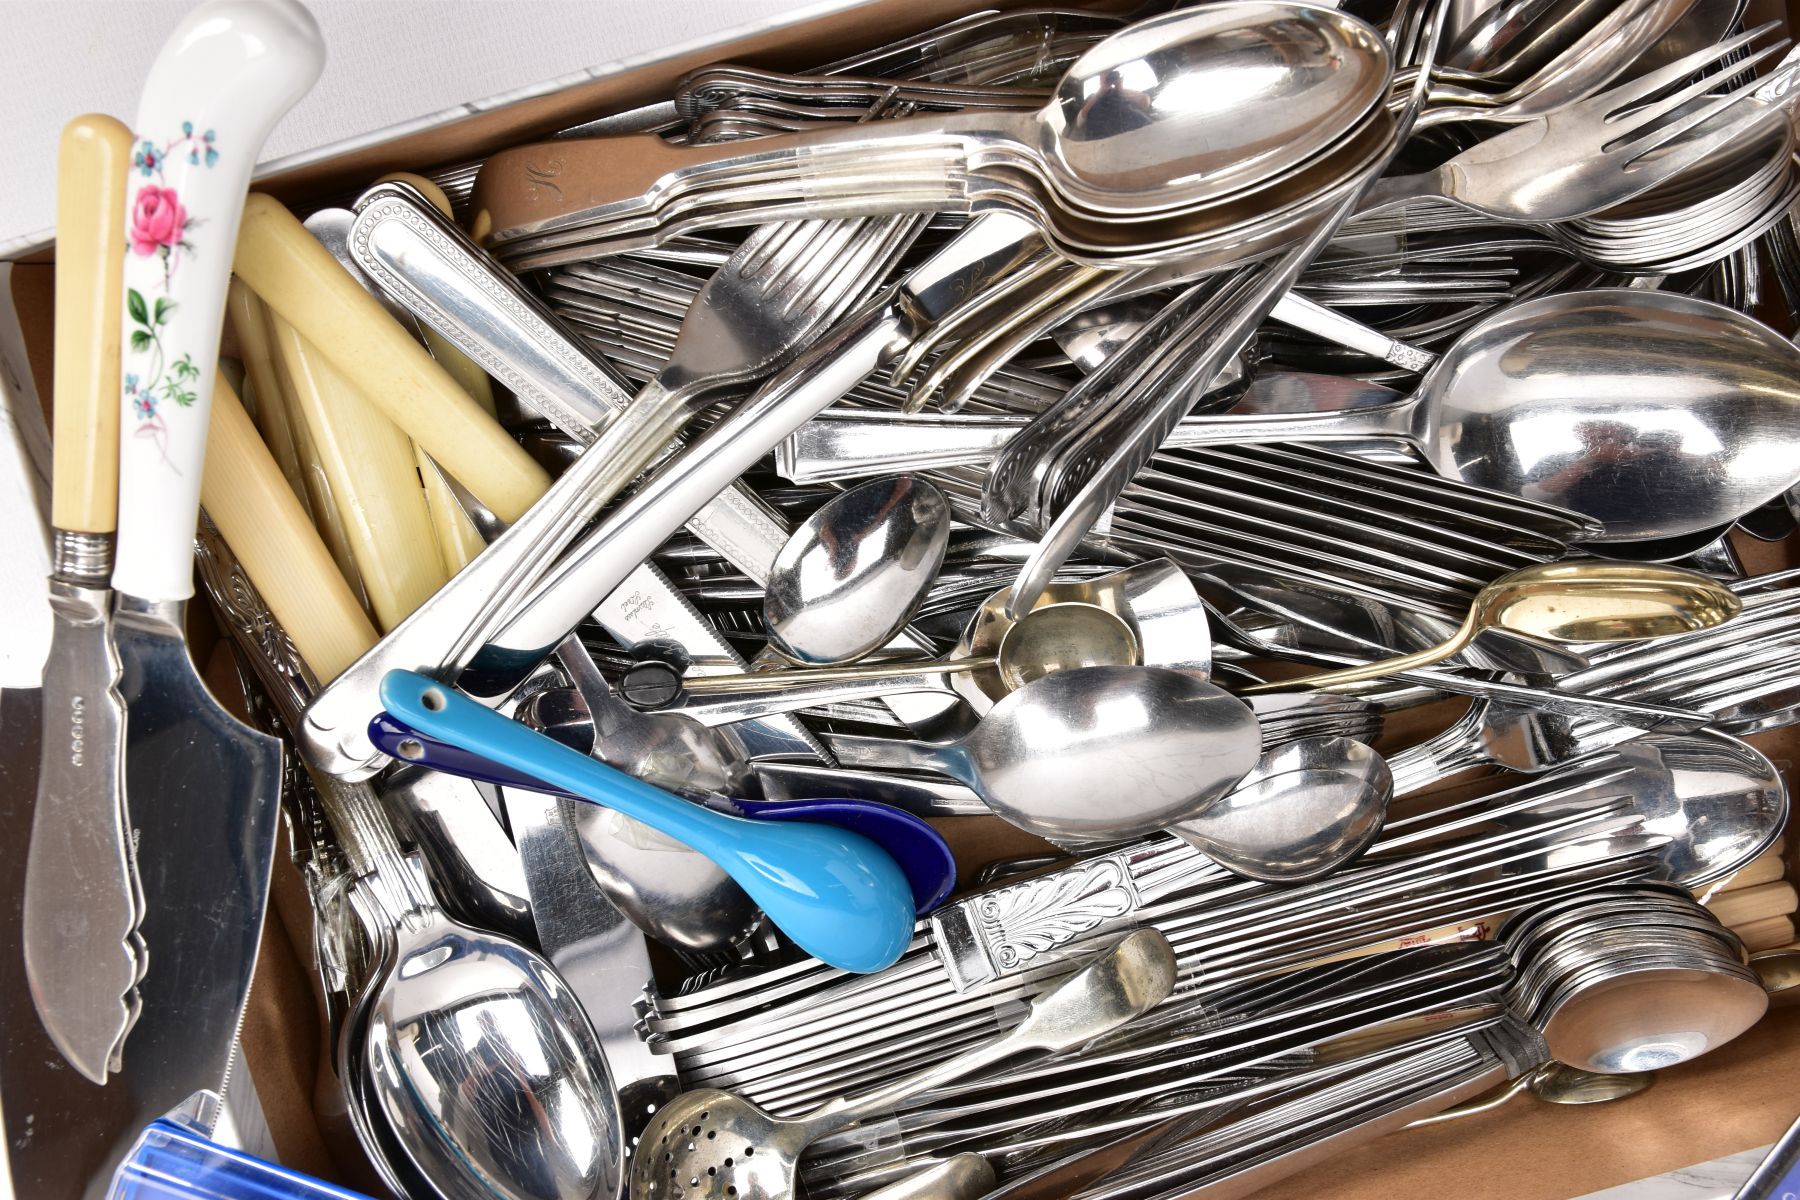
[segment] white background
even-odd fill
[[[848,7],[856,0],[304,0],[320,22],[329,54],[322,79],[274,131],[262,159],[268,161],[438,113],[444,110],[687,44],[715,42],[746,26],[786,23],[823,10]],[[0,256],[53,224],[54,168],[57,135],[67,119],[89,110],[110,113],[129,125],[149,63],[174,25],[197,0],[0,0],[0,164],[8,181],[0,191]]]

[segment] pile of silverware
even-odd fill
[[[1241,1195],[1350,1145],[1527,1090],[1547,1100],[1620,1098],[1749,1028],[1769,1004],[1749,952],[1793,943],[1782,772],[1745,738],[1800,722],[1800,585],[1772,563],[1800,505],[1800,161],[1785,39],[1715,0],[1159,4],[1130,17],[1049,7],[980,14],[795,75],[724,62],[689,75],[664,102],[473,163],[376,181],[340,206],[296,208],[246,189],[259,141],[319,72],[318,32],[296,0],[213,0],[163,50],[135,126],[85,116],[64,135],[56,351],[56,639],[42,678],[43,748],[20,922],[32,1000],[64,1071],[48,1102],[108,1097],[65,1169],[107,1177],[144,1123],[224,1083],[262,927],[279,811],[306,888],[342,1106],[383,1185],[412,1200]],[[215,700],[188,657],[181,611],[193,565],[244,670],[251,729]]]

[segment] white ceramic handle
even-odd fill
[[[311,14],[295,0],[213,0],[192,10],[170,37],[150,69],[133,129],[133,165],[126,195],[119,515],[113,587],[143,600],[184,600],[192,594],[192,546],[226,292],[241,213],[255,161],[271,128],[317,79],[325,60],[322,40]]]

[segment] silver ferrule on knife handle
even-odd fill
[[[114,555],[114,539],[110,533],[96,533],[54,529],[52,539],[52,575],[57,580],[77,587],[108,590]]]

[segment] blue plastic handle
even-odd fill
[[[778,926],[807,953],[843,970],[866,973],[894,963],[912,938],[914,907],[909,881],[891,856],[868,838],[850,831],[812,822],[761,822],[715,813],[618,771],[475,702],[446,685],[415,672],[390,671],[379,688],[384,709],[414,730],[541,781],[538,790],[561,791],[628,815],[710,857],[737,882]]]
[[[192,1130],[169,1120],[156,1120],[145,1129],[112,1180],[106,1200],[370,1200],[367,1197],[215,1143]]]
[[[774,801],[731,799],[739,814],[756,820],[811,821],[847,829],[865,836],[888,852],[906,875],[913,897],[915,914],[925,915],[941,904],[954,888],[956,877],[955,859],[947,843],[927,822],[898,808],[859,797]],[[383,711],[370,721],[368,729],[372,744],[390,757],[486,783],[537,791],[553,791],[541,780],[493,762],[476,753],[425,734]]]

